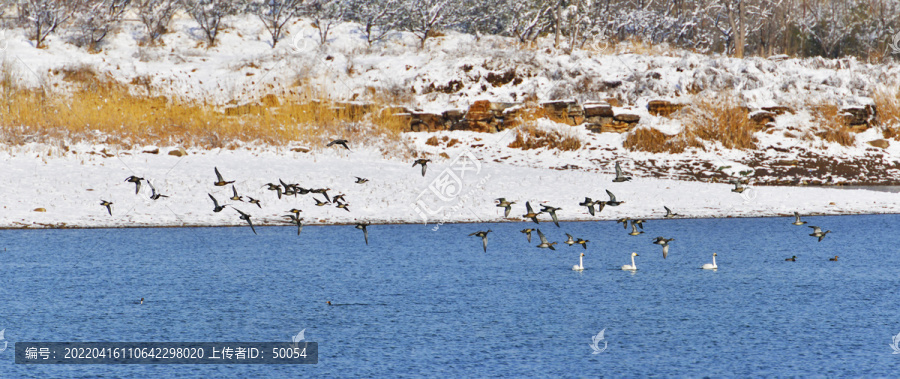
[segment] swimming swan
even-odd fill
[[[580,256],[578,265],[573,265],[572,270],[577,271],[582,271],[584,270],[583,261],[584,253],[581,253]]]
[[[714,258],[718,255],[715,253],[713,255],[713,263],[709,264],[711,263],[704,264],[702,267],[702,269],[717,269],[716,258]]]
[[[634,261],[634,257],[640,255],[635,252],[634,251],[631,255],[631,259],[632,263],[631,265],[624,265],[622,266],[622,270],[636,270],[636,266]]]

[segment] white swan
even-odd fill
[[[584,270],[583,261],[584,253],[581,253],[580,256],[578,265],[573,265],[572,270],[577,271],[582,271]]]
[[[631,265],[624,265],[622,266],[622,270],[636,270],[636,266],[634,261],[634,257],[636,256],[640,256],[635,252],[634,251],[631,255],[631,259],[632,263]]]
[[[713,255],[713,263],[709,264],[711,263],[704,264],[702,267],[702,269],[717,269],[717,266],[715,258],[717,255],[715,252]]]

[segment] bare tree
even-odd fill
[[[311,0],[305,7],[304,15],[312,19],[314,25],[317,29],[319,36],[321,46],[327,42],[327,38],[331,30],[337,25],[343,21],[346,14],[345,0]]]
[[[424,48],[426,40],[437,31],[454,23],[458,20],[459,10],[456,6],[459,1],[449,0],[404,0],[401,6],[404,17],[403,28],[416,35],[420,40],[420,47]]]
[[[222,21],[225,17],[240,13],[246,9],[246,2],[242,0],[182,0],[182,4],[184,8],[194,21],[198,23],[206,38],[208,47],[215,46],[219,31],[222,25]]]
[[[179,8],[179,0],[135,0],[134,4],[142,24],[146,27],[148,34],[148,43],[152,45],[159,37],[168,32],[168,26],[172,18]]]
[[[550,16],[555,7],[556,0],[538,0],[528,1],[508,0],[502,8],[510,10],[506,23],[506,33],[517,38],[521,42],[532,42],[550,27],[552,20]]]
[[[118,25],[132,0],[80,0],[74,16],[74,23],[81,35],[78,42],[82,46],[86,45],[90,51],[97,51],[100,43],[109,33],[112,29]]]
[[[397,27],[399,22],[398,11],[400,0],[386,0],[382,2],[375,2],[368,0],[349,0],[347,6],[348,12],[346,17],[361,24],[363,33],[366,35],[367,42],[370,46],[374,43],[385,38],[391,30]]]
[[[255,0],[251,5],[253,13],[261,20],[272,39],[272,47],[274,48],[283,35],[284,26],[293,19],[300,13],[303,0]]]
[[[45,39],[51,34],[62,24],[69,20],[72,15],[77,1],[69,0],[21,0],[18,4],[18,15],[20,20],[31,33],[31,37],[35,42],[35,48],[43,48]]]

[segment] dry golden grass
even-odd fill
[[[548,131],[531,125],[528,125],[517,128],[516,132],[516,137],[514,141],[507,146],[511,148],[518,148],[524,150],[544,148],[568,151],[578,150],[581,146],[581,142],[577,137],[564,135],[556,131]]]
[[[686,108],[681,119],[684,124],[683,137],[687,142],[696,139],[720,142],[724,148],[733,149],[749,149],[754,148],[757,141],[753,135],[756,131],[750,122],[747,110],[739,104],[733,94],[727,93],[720,93],[713,97],[698,99],[690,106]]]
[[[685,135],[669,136],[656,129],[648,128],[639,128],[625,136],[623,147],[631,151],[642,151],[654,153],[682,153],[689,147],[703,148],[702,144],[694,138],[685,137]]]
[[[884,90],[878,91],[874,94],[875,105],[878,112],[878,122],[882,128],[884,138],[890,138],[896,140],[900,140],[900,88],[892,93]]]
[[[365,112],[327,100],[318,100],[312,93],[275,98],[267,97],[264,105],[249,105],[225,109],[207,104],[133,94],[126,85],[101,77],[88,68],[78,67],[56,71],[73,88],[67,93],[46,93],[40,90],[16,88],[13,71],[4,66],[0,78],[0,137],[8,144],[16,145],[31,141],[51,143],[100,142],[128,148],[137,145],[173,145],[208,148],[233,148],[244,142],[259,142],[278,147],[297,142],[319,147],[333,138],[346,138],[357,143],[372,143],[401,156],[411,153],[399,136],[406,126],[402,120],[386,112]]]
[[[812,110],[813,120],[817,127],[814,134],[824,141],[833,142],[837,143],[843,146],[851,146],[855,144],[855,136],[850,131],[849,127],[847,126],[841,113],[841,109],[836,104],[826,103],[827,104],[811,105],[807,107]]]

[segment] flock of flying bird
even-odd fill
[[[349,206],[343,194],[329,197],[330,188],[305,188],[297,184],[286,183],[279,178],[279,184],[268,183],[264,185],[268,190],[276,192],[278,199],[287,196],[314,194],[321,194],[325,200],[315,197],[316,206],[334,205],[338,208],[350,212]],[[610,199],[606,201],[592,199],[587,196],[579,205],[587,208],[590,215],[594,216],[608,206],[618,206],[626,202],[619,201],[611,191],[605,190]],[[521,217],[539,224],[538,215],[548,214],[556,226],[560,227],[556,212],[563,208],[541,204],[541,211],[535,212],[529,201],[525,201],[526,213]],[[218,187],[231,185],[233,195],[227,199],[237,202],[246,202],[261,208],[260,200],[252,197],[239,195],[232,181],[226,181],[216,166],[215,169],[216,180],[212,183]],[[229,206],[239,214],[239,219],[247,222],[254,234],[256,233],[250,214],[244,212],[230,204],[221,204],[213,195],[207,193],[213,204],[213,213],[219,213]],[[135,184],[135,194],[139,194],[143,181],[151,188],[150,199],[157,200],[168,196],[157,191],[150,181],[144,178],[133,175],[124,180]],[[631,237],[643,234],[645,220],[626,217],[616,220],[627,230],[631,225]],[[521,230],[531,244],[532,232],[537,232],[540,242],[536,247],[554,250],[558,242],[550,242],[541,230],[536,228],[526,228]],[[301,234],[303,223],[302,210],[292,207],[284,217],[297,226],[297,234]],[[653,239],[652,243],[661,246],[664,260],[668,256],[670,243],[676,239],[659,236]],[[564,243],[570,246],[581,245],[586,251],[589,240],[574,237],[566,232],[567,239]],[[504,217],[508,218],[515,201],[509,201],[505,198],[498,198],[496,207],[504,208]],[[615,163],[616,176],[612,181],[616,183],[630,181],[632,178],[624,174],[619,163]],[[482,238],[483,252],[487,251],[488,234],[493,230],[478,231],[468,235]],[[831,230],[823,232],[819,226],[808,226],[814,229],[810,236],[817,237],[820,243]],[[415,159],[412,168],[420,164],[422,176],[425,176],[429,159]],[[355,228],[362,230],[366,244],[368,245],[368,223],[356,223]],[[349,150],[348,140],[338,139],[330,142],[326,146],[341,146]],[[633,251],[631,255],[631,264],[622,265],[622,270],[636,270],[634,258],[640,255]],[[741,194],[746,188],[739,180],[730,182],[736,186],[730,191]],[[580,253],[579,263],[571,268],[577,271],[584,270],[583,259],[586,254]],[[717,269],[715,258],[717,254],[713,252],[713,262],[702,265],[702,269]],[[102,199],[100,205],[105,207],[111,217],[113,203]],[[665,213],[664,218],[673,218],[679,215],[664,205]],[[799,213],[794,212],[795,220],[792,225],[802,226],[808,222],[801,221]],[[355,184],[364,184],[370,180],[356,176]],[[785,261],[796,261],[796,256],[792,256]],[[830,261],[837,261],[838,256],[834,256]]]
[[[579,205],[587,208],[588,212],[593,216],[602,211],[605,206],[618,206],[625,203],[625,201],[619,201],[611,191],[605,190],[609,197],[609,201],[596,200],[586,197]],[[560,227],[556,212],[562,209],[557,207],[542,204],[540,212],[535,212],[528,200],[525,204],[526,212],[521,218],[540,224],[538,216],[545,213],[549,215],[556,226]],[[628,234],[632,236],[637,236],[644,233],[643,224],[647,220],[625,217],[617,220],[627,231],[629,224],[632,230]],[[536,247],[555,250],[554,246],[558,242],[550,242],[541,230],[536,228],[527,228],[520,231],[525,234],[529,244],[531,240],[532,232],[537,232],[540,242]],[[663,258],[667,258],[669,251],[669,243],[676,239],[659,236],[652,240],[652,244],[661,245]],[[497,198],[495,207],[504,208],[504,217],[509,217],[514,201],[510,201],[505,198]],[[587,249],[588,240],[574,237],[566,232],[567,239],[564,243],[570,246],[578,244]],[[617,183],[632,180],[630,176],[625,176],[619,163],[617,161],[615,166],[616,176],[612,181]],[[487,235],[493,231],[489,229],[485,231],[478,231],[468,235],[482,238],[483,252],[487,251]],[[820,243],[831,230],[823,232],[819,226],[808,226],[814,229],[810,236],[817,237]],[[634,257],[639,256],[635,251],[631,255],[631,264],[622,265],[622,270],[636,270]],[[746,188],[741,181],[731,181],[736,187],[730,191],[741,194]],[[716,258],[717,254],[713,253],[712,263],[703,264],[702,269],[717,269]],[[572,267],[576,272],[584,270],[583,259],[585,254],[581,253],[579,257],[579,264]],[[664,205],[665,213],[664,218],[673,218],[679,215]],[[794,212],[795,220],[792,224],[800,226],[806,224],[806,221],[801,221],[799,213]],[[792,256],[785,261],[796,261],[796,256]],[[838,256],[834,256],[830,261],[837,261]]]

